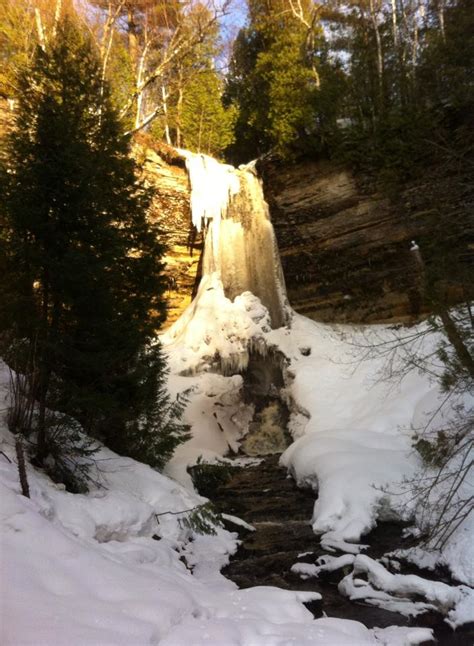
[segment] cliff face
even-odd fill
[[[347,170],[324,162],[307,162],[290,165],[262,162],[259,169],[264,179],[264,187],[279,245],[289,300],[296,311],[316,320],[342,322],[411,322],[424,313],[421,295],[422,272],[415,253],[410,250],[411,240],[425,240],[430,231],[432,214],[416,202],[416,191],[407,188],[395,202],[376,194],[365,193],[358,187],[354,178]],[[458,285],[449,286],[453,302],[462,296]]]
[[[433,261],[428,252],[429,241],[440,232],[450,237],[450,243],[468,256],[472,219],[466,215],[472,207],[472,195],[453,195],[449,178],[441,189],[447,202],[437,204],[437,208],[426,208],[435,202],[428,185],[407,187],[391,199],[362,189],[348,170],[326,162],[303,162],[291,165],[268,162],[258,163],[278,242],[289,300],[296,311],[316,320],[344,323],[412,323],[428,312],[422,298],[423,271],[416,253],[410,250],[412,239],[420,244],[426,265]],[[148,181],[157,189],[151,217],[160,224],[168,251],[165,259],[168,284],[168,315],[164,328],[174,322],[192,300],[202,247],[201,235],[194,242],[191,237],[190,190],[183,159],[172,149],[147,143],[146,139],[137,143]],[[455,303],[466,297],[466,287],[448,279],[446,283],[448,299]],[[457,230],[453,225],[457,216]]]
[[[168,287],[165,295],[168,308],[167,316],[163,329],[171,325],[191,302],[202,249],[201,235],[194,241],[191,232],[190,199],[189,182],[183,159],[170,148],[163,146],[158,147],[145,137],[138,137],[134,150],[136,157],[142,163],[146,181],[156,190],[149,219],[158,224],[162,233],[162,239],[168,249],[163,259]]]
[[[425,312],[421,295],[422,272],[410,247],[411,240],[416,239],[425,254],[427,242],[435,235],[447,237],[449,242],[463,257],[467,268],[472,261],[474,229],[473,221],[474,201],[472,182],[464,191],[453,191],[449,178],[438,186],[439,200],[429,195],[429,185],[407,188],[392,200],[361,189],[348,171],[327,162],[306,161],[294,164],[282,164],[266,161],[259,163],[258,169],[263,179],[265,192],[278,242],[289,299],[295,310],[313,319],[334,322],[412,322]],[[192,300],[203,245],[201,234],[193,240],[190,211],[190,188],[183,158],[173,149],[156,143],[144,134],[135,139],[134,154],[143,166],[146,179],[156,190],[150,217],[159,224],[168,251],[164,259],[168,288],[167,292],[168,314],[164,329],[176,320]],[[447,286],[452,303],[473,296],[472,275],[469,288],[448,279]],[[10,128],[13,114],[6,100],[0,99],[0,136]],[[423,255],[427,263],[435,261]]]

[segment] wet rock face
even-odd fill
[[[281,453],[291,444],[291,438],[287,430],[289,412],[287,407],[280,397],[280,389],[284,387],[283,369],[283,358],[277,353],[270,352],[264,356],[254,352],[250,355],[249,364],[243,375],[243,393],[244,401],[254,405],[255,413],[252,421],[249,426],[249,431],[242,443],[240,448],[243,453],[251,456]]]
[[[249,426],[249,431],[245,438],[241,444],[241,451],[247,455],[251,456],[266,455],[278,453],[282,453],[289,445],[289,437],[285,429],[288,419],[288,411],[280,401],[276,399],[267,404],[258,412],[257,412]]]
[[[409,188],[398,196],[396,205],[385,197],[361,189],[350,172],[329,162],[306,161],[290,165],[264,162],[259,165],[259,171],[263,177],[265,194],[278,241],[289,300],[296,311],[316,320],[340,322],[411,322],[424,313],[420,293],[420,270],[410,250],[410,240],[415,239],[424,241],[433,235],[433,209],[429,212],[423,200],[423,187]],[[453,285],[453,301],[460,300],[459,286]]]

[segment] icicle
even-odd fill
[[[231,197],[239,192],[240,186],[239,178],[234,167],[219,162],[211,157],[201,154],[195,154],[181,149],[181,153],[185,158],[186,165],[191,185],[191,203],[192,221],[197,230],[201,232],[202,224],[207,225],[211,219],[217,224],[226,212]]]

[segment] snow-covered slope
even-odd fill
[[[432,428],[441,427],[453,412],[453,406],[445,406],[435,415],[446,396],[440,389],[437,381],[416,370],[409,371],[401,380],[383,379],[387,358],[378,357],[361,360],[361,344],[389,341],[394,335],[393,329],[381,327],[361,329],[321,325],[294,314],[290,327],[271,330],[261,307],[251,293],[244,293],[232,303],[226,299],[221,286],[215,285],[212,297],[216,312],[226,312],[221,322],[213,309],[200,309],[187,321],[186,334],[195,341],[192,352],[181,351],[182,338],[166,339],[170,356],[186,357],[186,370],[198,372],[191,377],[174,377],[173,384],[197,383],[188,410],[188,420],[193,429],[193,438],[177,450],[168,468],[179,479],[186,483],[186,465],[195,463],[198,457],[213,461],[238,447],[252,414],[239,399],[242,382],[240,375],[226,377],[202,370],[203,361],[209,370],[217,356],[234,356],[233,366],[246,365],[249,348],[277,348],[287,358],[285,395],[292,411],[290,430],[295,440],[280,459],[301,486],[311,486],[317,494],[312,522],[315,533],[321,535],[321,545],[329,551],[336,549],[354,555],[364,549],[358,542],[379,520],[408,519],[415,514],[413,492],[405,482],[424,474],[420,457],[412,446],[413,433],[430,422]],[[446,613],[453,626],[472,621],[474,617],[474,595],[467,587],[451,588],[440,583],[440,590],[421,578],[414,588],[409,576],[399,586],[409,596],[401,602],[382,586],[392,580],[389,572],[379,580],[382,591],[367,585],[364,589],[351,587],[356,569],[342,589],[352,598],[363,598],[393,610],[405,609],[410,615],[435,607]],[[468,517],[449,538],[442,552],[430,556],[430,566],[436,563],[446,565],[460,582],[473,585],[474,547],[472,517]],[[420,326],[417,330],[428,355],[437,341]],[[425,567],[428,553],[418,550],[408,556],[415,562]],[[432,605],[432,594],[446,595],[449,588],[449,603]],[[237,334],[224,320],[235,312],[240,330]],[[410,597],[423,596],[420,590],[425,590],[426,602],[411,602]],[[392,357],[391,369],[396,370],[397,359]],[[355,568],[361,566],[352,559]]]

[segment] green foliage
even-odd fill
[[[215,509],[211,502],[208,502],[195,508],[179,520],[181,526],[190,530],[198,534],[207,535],[216,535],[216,527],[221,527],[222,524],[219,513]]]
[[[363,3],[352,0],[330,0],[316,11],[303,3],[305,25],[294,16],[287,3],[276,0],[248,0],[250,20],[235,40],[225,100],[237,106],[236,141],[228,150],[232,160],[241,161],[272,150],[287,158],[295,154],[323,155],[343,160],[381,188],[393,190],[402,183],[422,177],[425,169],[437,166],[454,173],[471,166],[474,146],[472,123],[474,116],[472,73],[474,65],[474,19],[470,0],[457,0],[445,6],[432,0],[426,4],[427,14],[420,14],[417,3],[410,3],[402,10],[396,2]],[[317,16],[326,22],[325,36],[319,31]],[[319,86],[315,85],[314,67],[319,77]],[[440,13],[443,6],[443,28]]]
[[[190,437],[190,426],[182,421],[183,416],[188,400],[188,391],[178,394],[173,401],[167,389],[166,379],[168,372],[164,367],[159,344],[157,343],[146,349],[146,357],[145,362],[148,368],[144,383],[145,393],[142,405],[137,411],[137,418],[127,425],[125,431],[115,444],[117,449],[136,459],[144,462],[157,469],[161,469],[172,455],[176,447]]]
[[[255,68],[255,74],[260,77],[268,94],[268,111],[265,118],[264,134],[278,153],[284,153],[289,150],[293,141],[297,135],[303,132],[306,124],[309,128],[313,118],[312,97],[313,83],[312,72],[305,65],[301,55],[302,35],[299,31],[285,30],[275,36],[268,49],[258,55]]]
[[[179,433],[169,427],[166,415],[174,409],[167,407],[164,380],[165,362],[158,346],[149,345],[164,316],[162,262],[163,247],[159,241],[159,230],[145,219],[152,193],[137,179],[135,165],[129,154],[129,140],[124,136],[107,87],[103,85],[100,65],[90,41],[67,20],[60,24],[55,38],[44,51],[38,47],[32,62],[18,77],[19,94],[15,128],[8,140],[0,174],[0,180],[4,198],[0,213],[2,225],[0,263],[4,274],[1,289],[0,334],[5,338],[28,339],[35,352],[36,394],[40,408],[38,427],[38,459],[44,463],[49,450],[44,412],[47,406],[78,420],[86,432],[106,440],[112,446],[121,446],[140,457],[136,442],[127,442],[141,426],[150,437],[162,429],[155,396],[164,407],[164,456],[177,444]],[[145,455],[157,466],[165,458],[150,454],[160,449],[159,441]],[[180,412],[175,407],[172,419]]]
[[[271,149],[283,156],[290,156],[299,138],[303,138],[314,131],[315,125],[314,98],[317,91],[317,81],[311,64],[314,52],[307,52],[308,33],[306,28],[294,17],[285,5],[279,2],[262,3],[257,0],[249,0],[250,21],[247,27],[241,30],[235,42],[226,92],[226,103],[237,106],[238,114],[236,124],[236,143],[229,148],[229,157],[235,161],[245,161]],[[319,32],[314,26],[312,37]]]
[[[24,2],[16,0],[0,0],[0,94],[11,98],[15,93],[15,74],[18,67],[25,65],[29,58],[32,47],[30,40],[31,33],[33,29],[33,13],[28,11]]]
[[[84,434],[79,424],[69,416],[56,413],[49,413],[46,422],[46,435],[47,457],[44,461],[44,469],[53,481],[64,484],[67,490],[73,493],[86,493],[91,483],[97,484],[91,475],[95,463],[93,457],[99,447],[96,442]]]
[[[189,36],[198,29],[200,36],[197,42],[191,48],[187,48],[184,55],[176,57],[163,76],[159,93],[153,98],[157,104],[162,103],[163,110],[153,123],[151,131],[159,139],[166,138],[168,142],[179,147],[220,157],[223,151],[234,139],[235,109],[224,107],[222,100],[223,88],[223,77],[216,67],[222,48],[217,23],[213,23],[211,10],[200,3],[189,7],[185,15],[180,16],[182,31]],[[208,25],[204,30],[198,25]]]
[[[210,464],[203,462],[201,456],[195,465],[188,469],[193,481],[194,486],[201,495],[211,498],[215,493],[216,489],[225,484],[231,479],[234,468],[225,463],[214,464]]]
[[[194,76],[188,83],[183,95],[183,101],[180,122],[183,146],[192,151],[201,152],[214,156],[218,156],[234,141],[233,126],[235,118],[235,109],[231,106],[225,108],[222,103],[222,82],[215,71],[209,68],[202,71]]]
[[[439,4],[432,2],[428,3],[428,11],[424,19],[411,9],[403,22],[398,15],[398,42],[394,42],[392,17],[389,11],[377,17],[383,67],[381,77],[377,69],[377,49],[373,24],[365,12],[353,5],[349,17],[337,14],[334,23],[352,63],[347,74],[347,93],[339,115],[350,123],[343,131],[344,138],[342,146],[335,142],[334,153],[340,154],[356,168],[384,187],[391,187],[422,176],[427,168],[442,167],[444,174],[460,171],[454,167],[465,156],[472,158],[474,142],[470,125],[474,112],[474,95],[470,79],[474,62],[473,15],[469,0],[457,0],[444,9],[444,30],[439,25]]]

